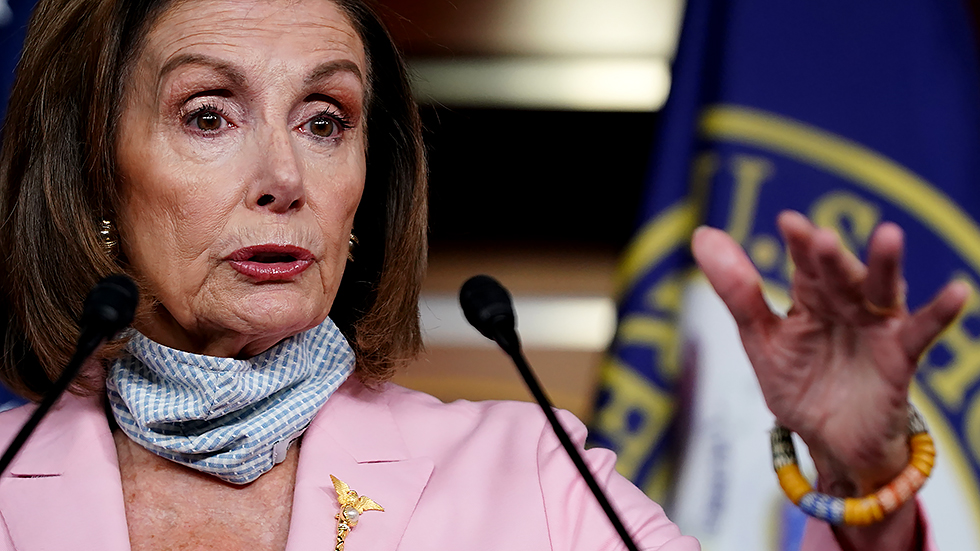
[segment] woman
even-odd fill
[[[417,300],[425,249],[424,171],[417,119],[399,58],[377,20],[356,0],[231,0],[162,2],[42,0],[31,28],[8,113],[2,160],[6,329],[3,381],[30,399],[42,394],[69,355],[83,291],[106,273],[124,269],[138,280],[145,298],[127,342],[108,347],[40,428],[0,483],[1,549],[63,548],[146,549],[398,549],[445,548],[612,549],[621,546],[539,414],[527,405],[507,403],[449,404],[383,382],[392,369],[419,351]],[[611,453],[592,449],[588,458],[643,548],[697,550],[696,541],[681,535],[656,506],[614,472]],[[726,240],[709,231],[694,241],[709,277],[729,268],[739,274],[722,293],[734,311],[760,317],[757,303],[742,298],[753,277]],[[832,461],[850,460],[835,444],[840,427],[810,426],[819,405],[801,411],[785,404],[776,413]],[[876,529],[837,533],[844,540],[869,549],[918,529],[913,502]],[[805,242],[812,229],[790,221],[788,235],[830,260],[846,258],[840,249]],[[857,465],[861,481],[888,471],[899,451]],[[25,407],[0,416],[1,440],[9,440],[29,413]],[[775,377],[769,397],[795,388]],[[585,429],[566,417],[580,441]],[[947,318],[935,314],[936,331]],[[780,357],[763,348],[758,357]]]

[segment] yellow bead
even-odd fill
[[[869,509],[873,522],[878,522],[884,519],[884,512],[882,508],[880,503],[872,496],[865,497],[864,499],[870,502]]]
[[[872,496],[861,498],[845,498],[844,523],[848,525],[867,525],[884,519],[884,512],[880,503]]]
[[[780,485],[789,499],[795,504],[799,503],[803,496],[812,491],[812,487],[802,474],[796,464],[789,464],[777,470],[777,475]]]
[[[913,452],[918,450],[930,452],[935,454],[936,451],[934,442],[929,434],[925,433],[919,433],[914,435],[910,439],[910,446]]]
[[[934,451],[914,448],[910,452],[910,456],[916,456],[924,458],[935,458],[936,454]]]
[[[935,462],[935,456],[930,454],[913,453],[909,461],[909,465],[916,467],[919,470],[927,477],[930,475]]]
[[[859,525],[863,524],[862,511],[859,504],[859,500],[854,498],[846,498],[844,502],[844,523],[847,525]]]
[[[853,498],[846,498],[844,504],[844,523],[848,525],[860,525],[864,524],[863,521],[864,512],[859,499]]]

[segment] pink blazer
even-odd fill
[[[384,506],[385,512],[368,511],[347,538],[346,551],[408,551],[440,549],[492,550],[607,550],[624,548],[535,405],[510,402],[457,402],[445,405],[430,396],[388,384],[382,392],[370,391],[354,380],[347,382],[328,401],[302,438],[287,551],[332,550],[335,544],[337,503],[330,473]],[[115,446],[99,399],[65,396],[42,423],[0,482],[0,550],[130,550]],[[587,452],[586,458],[600,483],[604,485],[641,548],[665,551],[699,551],[696,539],[681,535],[659,507],[614,471],[614,454],[596,448]],[[29,415],[31,405],[0,414],[0,445],[5,447]],[[581,445],[586,428],[566,412],[561,421]],[[830,551],[839,548],[818,529],[809,548]]]

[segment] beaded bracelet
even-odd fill
[[[880,521],[888,514],[896,510],[916,494],[930,474],[935,461],[935,447],[932,439],[928,433],[925,421],[913,405],[908,405],[908,432],[911,451],[909,464],[894,480],[876,492],[862,498],[838,498],[814,491],[799,469],[795,448],[789,430],[777,424],[771,431],[771,440],[773,463],[780,485],[790,500],[808,515],[836,525],[867,525]]]

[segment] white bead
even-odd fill
[[[359,513],[354,507],[348,506],[344,508],[343,513],[346,520],[353,524],[357,522],[359,517]]]

